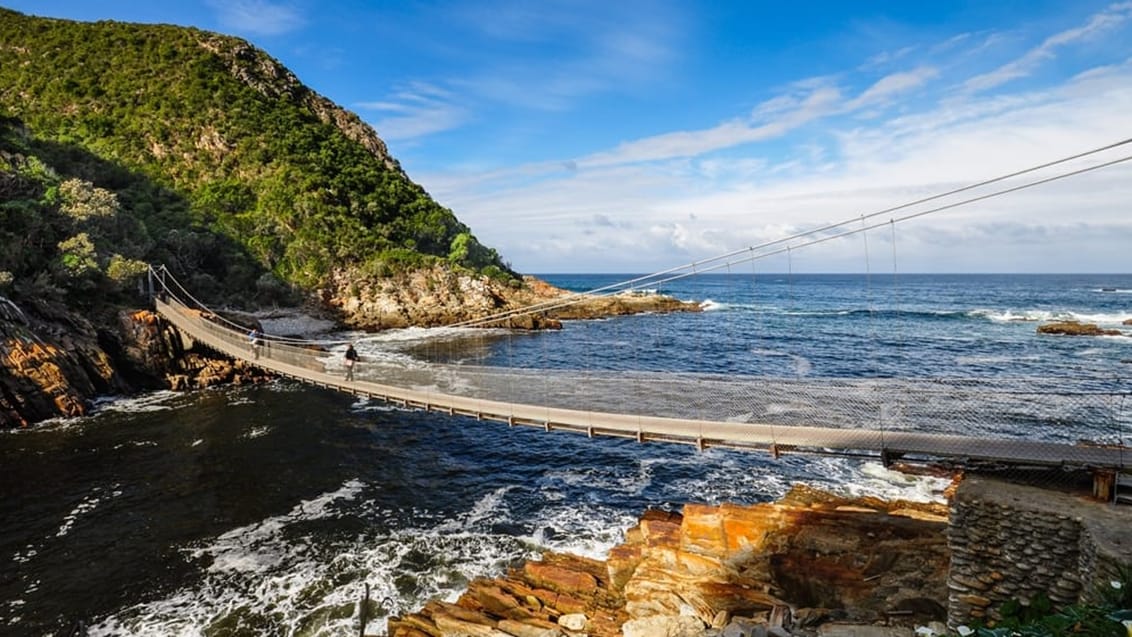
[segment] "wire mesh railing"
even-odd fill
[[[1056,391],[1048,387],[1028,388],[1028,379],[994,381],[893,379],[777,379],[728,375],[648,372],[619,372],[524,369],[427,362],[406,356],[364,361],[354,369],[354,381],[347,381],[342,345],[300,344],[260,336],[258,342],[207,310],[194,309],[168,296],[157,307],[188,335],[221,352],[308,382],[403,403],[513,421],[564,428],[624,436],[635,418],[637,435],[705,445],[809,450],[818,453],[894,453],[1048,466],[1072,465],[1125,469],[1125,453],[1132,440],[1132,416],[1126,391]]]

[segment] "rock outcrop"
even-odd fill
[[[244,364],[185,349],[176,332],[170,329],[153,313],[145,310],[120,312],[116,324],[98,330],[88,319],[57,308],[41,307],[39,312],[26,312],[3,298],[4,311],[0,315],[0,428],[21,427],[50,418],[83,416],[88,413],[91,399],[100,395],[126,394],[165,387],[176,389],[191,389],[226,383],[253,382],[267,378],[262,372]]]
[[[1081,336],[1119,336],[1123,334],[1120,330],[1102,328],[1095,324],[1076,322],[1078,321],[1059,321],[1040,325],[1037,329],[1038,333],[1051,334]]]
[[[87,398],[95,395],[124,391],[125,385],[116,373],[109,356],[99,347],[97,335],[89,323],[76,318],[69,326],[58,326],[41,336],[34,322],[0,321],[0,427],[26,426],[31,423],[54,417],[72,417],[84,415],[87,410]]]
[[[141,379],[158,379],[162,385],[176,391],[198,389],[225,384],[246,384],[267,380],[271,376],[241,360],[233,360],[185,348],[180,335],[153,312],[148,310],[122,311],[119,315],[119,333],[123,335],[121,354],[118,359],[121,366],[129,368]]]
[[[487,277],[440,266],[399,273],[373,282],[355,282],[345,271],[336,274],[328,288],[321,293],[321,302],[340,311],[345,324],[356,329],[374,330],[412,326],[433,326],[448,325],[506,312],[507,316],[487,326],[517,329],[558,329],[563,319],[587,319],[650,312],[701,311],[700,305],[663,295],[626,293],[607,296],[589,296],[573,294],[533,277],[508,283]],[[535,308],[533,312],[522,312],[525,307]]]
[[[605,562],[552,553],[494,580],[476,579],[455,604],[432,601],[417,613],[389,619],[390,637],[439,637],[448,635],[537,636],[701,635],[813,635],[819,625],[835,619],[860,623],[925,623],[942,620],[946,614],[948,559],[945,506],[840,498],[798,486],[780,502],[754,505],[686,505],[682,514],[648,511]]]

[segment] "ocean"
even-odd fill
[[[405,410],[283,380],[265,385],[103,399],[93,416],[0,433],[0,635],[356,635],[356,605],[367,582],[380,609],[367,628],[381,634],[388,615],[410,612],[433,598],[455,599],[471,578],[496,575],[548,549],[601,558],[648,507],[677,511],[684,502],[758,502],[776,499],[798,481],[841,493],[937,500],[946,481],[898,474],[869,459],[756,453],[582,436]],[[1128,394],[1132,337],[1052,337],[1035,332],[1041,320],[1076,319],[1118,329],[1132,314],[1132,275],[827,275],[750,273],[701,276],[663,283],[654,291],[701,303],[704,312],[567,322],[561,331],[529,333],[445,329],[334,335],[357,339],[362,357],[538,369],[555,383],[587,372],[708,374],[752,382],[821,385],[857,382],[987,383],[1010,388],[1054,387]],[[623,280],[627,275],[543,275],[554,284],[580,292]],[[1132,443],[1132,426],[1124,417],[1104,424],[1106,440]],[[1048,422],[1015,423],[1027,435],[1047,435]]]

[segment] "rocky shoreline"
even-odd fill
[[[749,505],[686,504],[681,512],[647,511],[603,561],[554,553],[516,567],[501,577],[474,579],[455,603],[431,601],[418,611],[387,620],[388,637],[912,637],[974,634],[973,625],[992,627],[1043,599],[1051,612],[1078,604],[1098,604],[1130,583],[1132,545],[1127,542],[1132,510],[1093,499],[1084,485],[1029,486],[986,475],[956,475],[943,493],[946,503],[889,502],[870,497],[843,498],[798,484],[778,502]]]
[[[351,328],[372,331],[391,328],[444,326],[504,313],[506,317],[484,326],[527,330],[560,328],[562,320],[590,319],[650,312],[702,312],[699,303],[682,301],[666,295],[626,292],[610,295],[578,295],[527,275],[520,281],[506,282],[438,266],[414,270],[375,281],[355,281],[346,271],[336,274],[330,287],[320,293],[321,303],[340,312],[342,323]],[[534,308],[533,312],[524,312],[523,308]]]
[[[225,384],[260,382],[271,377],[254,366],[183,346],[179,335],[150,310],[125,309],[97,321],[58,306],[39,304],[26,309],[0,296],[0,428],[25,427],[50,418],[86,416],[94,398],[106,395],[124,395],[155,389],[190,390]],[[343,280],[338,292],[320,292],[323,303],[317,312],[334,318],[316,318],[322,329],[349,328],[371,331],[412,326],[440,326],[508,311],[515,313],[485,326],[528,330],[561,328],[561,320],[598,318],[647,312],[696,312],[701,306],[662,295],[625,294],[588,297],[565,307],[564,299],[578,300],[577,296],[529,276],[517,287],[487,278],[442,268],[428,268],[392,277],[379,284],[352,288]],[[258,323],[256,315],[244,313],[241,323]],[[538,307],[537,312],[521,312],[523,307]],[[284,336],[303,336],[288,329]],[[291,325],[302,325],[311,321],[292,321]]]
[[[943,635],[948,587],[947,509],[946,505],[840,497],[797,485],[781,501],[747,506],[686,504],[681,513],[648,511],[603,561],[551,552],[496,579],[475,579],[455,603],[432,601],[416,612],[388,620],[388,637],[448,637],[454,635],[493,637],[589,637],[723,636],[910,635],[912,626],[930,626]]]

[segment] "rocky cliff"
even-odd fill
[[[521,329],[555,329],[561,326],[560,320],[600,318],[646,312],[694,312],[702,310],[698,303],[686,302],[664,295],[626,293],[608,296],[589,296],[573,294],[533,277],[525,277],[521,280],[501,280],[437,265],[399,273],[379,281],[353,281],[347,272],[338,272],[332,280],[332,285],[323,292],[322,302],[339,310],[345,323],[353,328],[370,330],[416,326],[448,325],[506,312],[511,314],[489,326]],[[521,312],[522,308],[536,308],[535,312]]]
[[[117,316],[117,323],[100,327],[79,315],[51,308],[39,308],[39,312],[26,311],[7,299],[0,297],[0,428],[21,427],[50,418],[87,415],[92,398],[101,395],[125,394],[156,388],[191,389],[226,383],[256,382],[266,378],[263,373],[240,362],[217,358],[201,352],[183,349],[179,335],[148,310],[123,310]]]
[[[780,502],[751,505],[685,505],[683,514],[649,511],[604,562],[562,554],[549,554],[494,580],[475,579],[455,604],[432,601],[417,613],[390,619],[387,632],[392,637],[475,635],[498,637],[549,637],[575,635],[637,637],[715,635],[810,635],[841,622],[868,626],[876,624],[926,625],[946,618],[948,552],[945,532],[947,509],[942,505],[841,498],[798,486]]]

